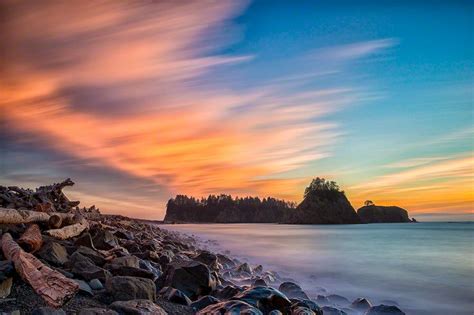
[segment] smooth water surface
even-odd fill
[[[321,293],[321,287],[327,290],[327,294],[333,293],[343,295],[351,300],[357,297],[368,297],[375,305],[384,300],[396,301],[407,314],[474,314],[474,223],[418,223],[407,224],[334,225],[330,226],[316,225],[238,224],[204,224],[162,225],[166,229],[178,231],[216,242],[206,243],[214,250],[223,252],[228,250],[233,256],[247,260],[252,263],[262,263],[266,269],[275,270],[298,281],[311,297]]]

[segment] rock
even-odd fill
[[[88,283],[82,280],[77,279],[73,279],[75,282],[79,284],[79,292],[81,292],[87,295],[92,296],[94,295],[91,288],[88,284]]]
[[[396,306],[391,305],[391,306],[381,304],[381,305],[374,306],[370,307],[368,311],[364,314],[367,315],[405,315],[405,313],[403,312]]]
[[[332,295],[328,295],[327,298],[330,302],[330,303],[338,305],[343,306],[349,305],[351,302],[346,298],[342,296],[335,294],[330,294]]]
[[[221,254],[217,254],[218,262],[222,265],[224,269],[230,269],[236,266],[235,262],[233,260],[225,255]]]
[[[199,296],[207,295],[216,288],[217,280],[211,273],[208,267],[200,262],[193,261],[189,261],[169,266],[164,276],[164,285],[173,287],[180,290],[188,296],[192,301]]]
[[[317,314],[308,308],[303,306],[298,306],[291,309],[291,315],[315,315]]]
[[[363,223],[399,223],[412,222],[409,218],[407,210],[399,207],[393,206],[381,206],[372,205],[368,206],[365,206],[358,209],[357,212]]]
[[[233,285],[227,285],[227,286],[214,292],[213,295],[217,298],[224,300],[229,299],[233,297],[243,291],[241,288]]]
[[[372,307],[371,303],[365,298],[358,298],[354,300],[350,306],[352,308],[359,311],[366,311],[371,307]]]
[[[161,266],[160,265],[146,260],[140,259],[139,266],[140,269],[146,270],[152,273],[155,277],[155,279],[158,279],[163,274],[161,270]]]
[[[159,291],[158,295],[164,299],[171,302],[187,306],[191,304],[191,300],[182,292],[180,290],[169,287],[164,287]]]
[[[156,287],[153,281],[149,279],[141,278],[137,277],[121,276],[116,276],[109,278],[106,282],[106,289],[108,293],[112,296],[114,300],[121,300],[123,301],[139,299],[146,299],[154,301],[156,297]]]
[[[283,313],[278,310],[272,310],[272,311],[267,314],[269,315],[283,315]]]
[[[288,298],[305,299],[309,300],[309,298],[306,293],[302,290],[300,286],[292,282],[283,282],[279,287],[279,291],[280,291],[285,294]]]
[[[131,240],[133,240],[133,234],[125,230],[121,229],[113,232],[113,235],[120,239]]]
[[[109,271],[110,271],[112,275],[117,276],[125,276],[138,277],[145,278],[153,280],[155,280],[155,276],[152,272],[139,268],[132,267],[128,266],[111,264],[107,264],[103,267],[105,268]]]
[[[324,315],[347,315],[347,313],[341,310],[334,307],[327,306],[323,306],[322,309]]]
[[[109,263],[112,264],[123,266],[127,266],[137,268],[139,268],[139,258],[133,255],[128,255],[130,256],[126,256],[115,258]]]
[[[0,282],[0,299],[2,299],[6,298],[10,295],[13,281],[13,279],[11,276],[10,278],[6,278],[6,279]]]
[[[302,307],[308,308],[310,310],[317,315],[323,315],[323,312],[321,308],[314,302],[310,300],[306,299],[302,300],[300,300],[292,304],[291,308]]]
[[[251,305],[260,309],[264,313],[270,312],[270,311],[275,309],[284,312],[291,306],[291,302],[284,294],[277,290],[273,288],[269,287],[254,287],[246,290],[238,294],[231,299],[243,301]]]
[[[240,265],[236,270],[237,272],[241,272],[239,273],[245,272],[251,275],[252,274],[252,270],[248,263],[244,263]]]
[[[88,247],[83,246],[79,246],[75,252],[79,253],[84,256],[90,259],[94,264],[98,266],[102,266],[105,264],[106,260],[104,256],[97,251]]]
[[[207,251],[202,251],[202,252],[197,255],[198,256],[193,257],[193,259],[202,263],[209,267],[209,268],[214,270],[218,270],[220,266],[218,262],[218,259],[216,255]]]
[[[84,233],[81,235],[76,239],[74,244],[77,246],[84,246],[95,250],[96,249],[93,243],[90,233]]]
[[[94,231],[92,238],[93,245],[98,249],[107,250],[113,249],[115,247],[119,246],[118,240],[110,231],[97,228]]]
[[[116,311],[108,309],[98,308],[84,308],[86,309],[81,309],[78,314],[79,315],[119,315]]]
[[[261,286],[267,286],[267,284],[264,279],[258,278],[252,283],[253,288],[254,287]]]
[[[105,282],[107,278],[112,276],[110,272],[102,268],[98,267],[88,258],[77,252],[75,252],[70,258],[68,264],[71,264],[72,268],[71,269],[72,273],[76,275],[81,277],[86,280],[89,281],[93,279],[98,279],[103,282]]]
[[[322,295],[317,295],[316,302],[321,305],[326,305],[331,304],[331,303],[327,297]]]
[[[263,272],[263,266],[261,265],[257,265],[259,266],[256,266],[253,270],[255,274],[259,274]]]
[[[91,281],[90,279],[89,286],[94,290],[102,290],[104,288],[103,285],[99,279],[92,279]]]
[[[257,308],[242,301],[227,301],[221,302],[216,304],[210,305],[196,313],[196,315],[223,314],[235,314],[258,315],[263,315],[263,313]]]
[[[193,309],[193,310],[197,312],[210,305],[216,304],[220,302],[220,300],[212,296],[208,295],[206,295],[191,303],[190,305]]]
[[[59,266],[63,266],[68,260],[68,255],[67,251],[65,247],[56,242],[48,242],[41,248],[37,254],[41,258],[52,265]]]
[[[134,300],[124,301],[117,301],[112,303],[109,307],[116,311],[120,314],[135,315],[167,315],[167,312],[157,305],[151,301],[147,300],[139,299]]]
[[[41,307],[37,308],[30,314],[35,315],[66,315],[66,313],[64,310],[60,309],[55,309],[51,307]]]

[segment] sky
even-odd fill
[[[65,192],[73,199],[79,199],[84,206],[96,205],[104,212],[151,219],[163,219],[167,200],[177,194],[200,196],[219,194],[271,196],[300,202],[307,183],[317,176],[337,181],[356,209],[369,199],[380,205],[399,205],[419,220],[474,220],[473,92],[474,84],[474,3],[470,1],[364,1],[260,1],[43,1],[21,1],[2,1],[3,25],[0,29],[3,47],[0,66],[0,184],[33,187],[72,178],[77,184]]]

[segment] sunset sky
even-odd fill
[[[34,187],[71,177],[77,184],[65,192],[85,205],[95,204],[104,212],[153,219],[163,218],[166,200],[178,193],[199,196],[215,193],[268,196],[300,201],[305,187],[314,176],[337,180],[356,209],[368,198],[381,205],[396,205],[409,209],[410,215],[423,220],[473,220],[474,196],[473,116],[474,88],[474,1],[387,1],[361,2],[341,1],[148,1],[1,1],[3,24],[0,30],[2,46],[0,82],[0,184]]]

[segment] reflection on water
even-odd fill
[[[474,310],[474,223],[420,223],[418,224],[387,224],[326,226],[314,225],[236,224],[204,224],[168,225],[162,226],[168,229],[196,235],[204,239],[216,240],[218,244],[206,243],[214,249],[220,251],[229,250],[232,255],[245,259],[253,263],[262,263],[268,269],[273,269],[297,280],[310,295],[320,294],[320,287],[325,288],[328,293],[342,294],[352,300],[357,297],[369,297],[375,304],[385,300],[395,300],[407,314],[472,314]]]

